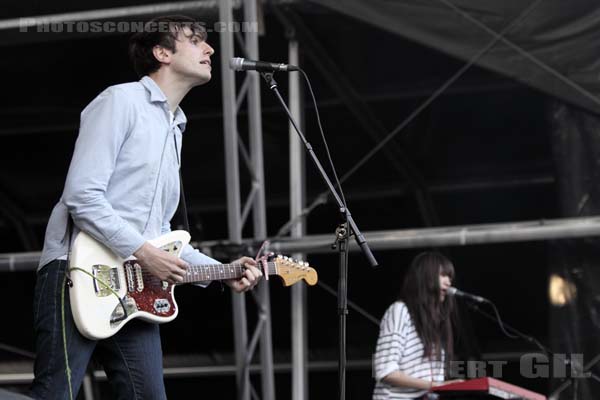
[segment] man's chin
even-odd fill
[[[210,73],[203,73],[199,74],[197,73],[192,76],[188,75],[188,79],[193,82],[193,86],[199,86],[204,84],[210,81],[212,77]]]
[[[211,80],[212,76],[210,74],[206,75],[203,75],[197,78],[198,85],[202,85],[209,82]]]

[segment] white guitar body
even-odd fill
[[[100,243],[84,232],[80,232],[73,243],[69,267],[70,276],[72,283],[70,290],[70,303],[75,324],[82,335],[92,340],[105,339],[115,334],[131,319],[138,318],[157,323],[169,322],[178,316],[178,307],[173,295],[175,285],[160,280],[146,271],[137,263],[135,258],[122,259]],[[269,259],[265,256],[259,260],[266,277],[274,275],[282,279],[284,285],[289,286],[301,280],[313,285],[319,280],[316,271],[305,262],[293,260],[287,257],[279,256]],[[190,265],[182,283],[189,283],[228,279],[237,279],[244,275],[245,267],[240,264],[212,264],[210,265]],[[173,231],[148,242],[180,258],[183,247],[189,243],[190,235],[184,231]]]
[[[70,290],[70,302],[75,323],[82,335],[93,340],[108,338],[118,332],[130,319],[139,318],[157,323],[172,321],[178,315],[178,308],[173,295],[174,285],[166,283],[144,273],[139,265],[135,263],[135,258],[122,259],[84,232],[80,232],[74,242],[70,258],[70,277],[73,284]],[[148,242],[156,247],[163,249],[179,257],[183,248],[190,240],[190,235],[184,231],[173,231]],[[128,313],[123,312],[123,303]],[[112,291],[105,286],[109,285]]]

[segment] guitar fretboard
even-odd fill
[[[184,279],[184,283],[193,283],[206,281],[234,279],[242,276],[246,268],[240,264],[214,264],[210,265],[196,265],[188,267],[188,272]],[[266,268],[269,275],[273,275],[277,274],[277,268],[274,262],[267,262]],[[264,272],[264,270],[260,264],[256,267],[260,269]]]

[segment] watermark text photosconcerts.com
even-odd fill
[[[171,30],[170,22],[164,22],[148,23],[140,21],[66,21],[54,22],[49,20],[25,18],[21,18],[19,22],[19,31],[24,32],[47,33],[132,33],[144,31],[149,32],[167,32]],[[258,22],[234,21],[226,22],[219,21],[212,23],[208,23],[201,21],[197,21],[196,24],[200,25],[208,32],[258,32]]]

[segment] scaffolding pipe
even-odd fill
[[[432,247],[459,246],[548,240],[567,239],[600,236],[600,216],[585,217],[474,225],[419,229],[373,231],[364,233],[368,240],[373,250],[387,250]],[[270,250],[290,254],[295,252],[310,253],[331,253],[332,234],[325,235],[311,235],[296,239],[281,239],[271,242]],[[36,270],[41,252],[30,252],[28,253],[10,253],[0,254],[0,272],[11,272]],[[206,248],[219,244],[224,245],[224,241],[206,241],[193,244],[197,247]],[[359,251],[352,241],[350,245],[350,251]],[[243,240],[242,243],[250,245],[254,244],[252,240]]]
[[[600,236],[600,217],[582,217],[572,218],[489,224],[403,230],[372,231],[365,234],[373,250],[384,250],[454,246],[548,240],[578,238],[594,236]],[[271,242],[271,250],[284,253],[298,252],[317,253],[330,253],[334,235],[312,235],[296,240],[280,240]],[[358,251],[358,248],[353,241],[350,246],[350,251]]]
[[[263,137],[261,111],[260,78],[258,73],[247,73],[248,90],[246,94],[248,113],[248,123],[252,182],[255,195],[252,202],[253,224],[253,233],[256,240],[265,240],[267,236],[266,208],[263,154]],[[260,357],[262,369],[261,378],[262,400],[275,400],[275,383],[273,365],[272,330],[269,286],[267,281],[263,280],[258,286],[257,290],[258,294],[256,298],[259,305],[259,319],[264,323],[255,326],[255,334],[260,334]],[[260,59],[258,35],[258,31],[247,31],[244,36],[246,54],[252,59]],[[258,0],[244,0],[244,21],[259,24],[258,15]]]
[[[294,285],[291,289],[291,333],[292,355],[292,400],[308,400],[308,322],[306,312],[306,285]],[[305,174],[305,149],[293,127],[290,122],[289,126],[290,182],[290,219],[293,220],[300,216],[305,206],[306,193]],[[294,118],[303,129],[304,124],[302,102],[302,94],[299,73],[289,75],[289,109]],[[298,42],[295,38],[291,38],[288,45],[288,65],[300,65],[299,58],[299,47]],[[305,221],[300,219],[290,230],[291,238],[301,238],[306,234]],[[303,253],[293,253],[294,258],[304,258]]]
[[[240,243],[242,239],[242,233],[239,167],[237,119],[236,114],[236,84],[234,72],[228,67],[229,61],[234,56],[234,49],[233,32],[224,29],[220,34],[223,105],[223,118],[225,142],[225,163],[226,175],[228,228],[229,240],[233,243]],[[236,380],[239,400],[250,400],[250,382],[248,369],[245,368],[246,350],[248,342],[245,295],[232,292],[232,301],[236,363],[237,367]],[[233,22],[232,0],[221,0],[219,4],[219,17],[221,21],[228,23]]]
[[[0,20],[0,30],[18,29],[22,30],[46,24],[56,24],[68,22],[93,21],[99,20],[116,19],[128,17],[136,17],[162,15],[192,11],[199,10],[209,10],[216,13],[218,9],[218,1],[214,0],[195,1],[166,3],[132,6],[84,11],[23,17],[10,19]],[[239,1],[234,1],[234,6],[239,7]]]

